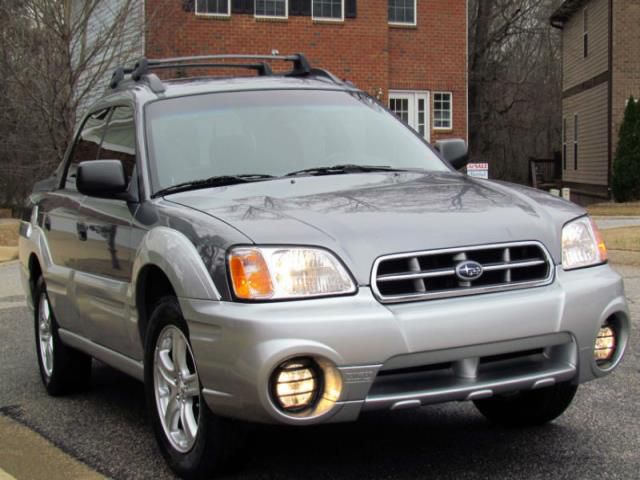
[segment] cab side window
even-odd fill
[[[98,159],[98,155],[100,147],[105,131],[110,109],[102,109],[88,116],[77,139],[67,168],[64,186],[65,189],[76,190],[76,177],[77,167],[80,162],[94,160]]]
[[[98,158],[106,160],[121,160],[126,175],[129,180],[133,173],[136,162],[136,148],[135,125],[133,109],[128,106],[118,106],[113,109],[99,153]]]

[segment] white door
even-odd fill
[[[430,142],[430,131],[429,96],[429,92],[391,91],[389,95],[389,109],[404,121],[424,138]]]

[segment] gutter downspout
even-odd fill
[[[565,136],[564,127],[564,87],[564,34],[561,33],[561,94],[561,112],[562,132],[563,137]],[[565,139],[561,137],[561,162],[560,169],[561,173],[560,186],[564,188],[564,178],[566,161],[563,144]],[[555,19],[552,17],[550,21],[551,26],[560,30],[563,32],[565,23],[563,21]]]
[[[465,53],[466,57],[465,58],[466,62],[465,73],[466,107],[466,141],[469,146],[469,128],[470,124],[469,117],[469,83],[470,79],[469,70],[469,0],[466,0],[466,18],[465,33],[466,31],[465,46],[466,44]]]
[[[612,178],[613,156],[613,46],[614,24],[613,17],[614,13],[613,6],[613,0],[609,0],[609,33],[608,46],[609,50],[608,55],[609,70],[608,91],[608,158],[607,181],[608,195],[610,200],[612,197]]]

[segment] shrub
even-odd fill
[[[640,199],[640,107],[632,96],[626,106],[623,122],[620,129],[618,145],[615,157],[612,185],[614,198],[618,202],[624,202]]]

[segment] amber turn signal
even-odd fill
[[[595,237],[600,257],[601,262],[605,262],[608,261],[608,255],[607,248],[601,233],[593,219],[591,219],[591,223],[592,227]]]
[[[267,265],[260,251],[248,248],[246,249],[235,249],[229,258],[229,263],[231,279],[234,291],[236,296],[241,299],[268,299],[273,295],[274,290]]]

